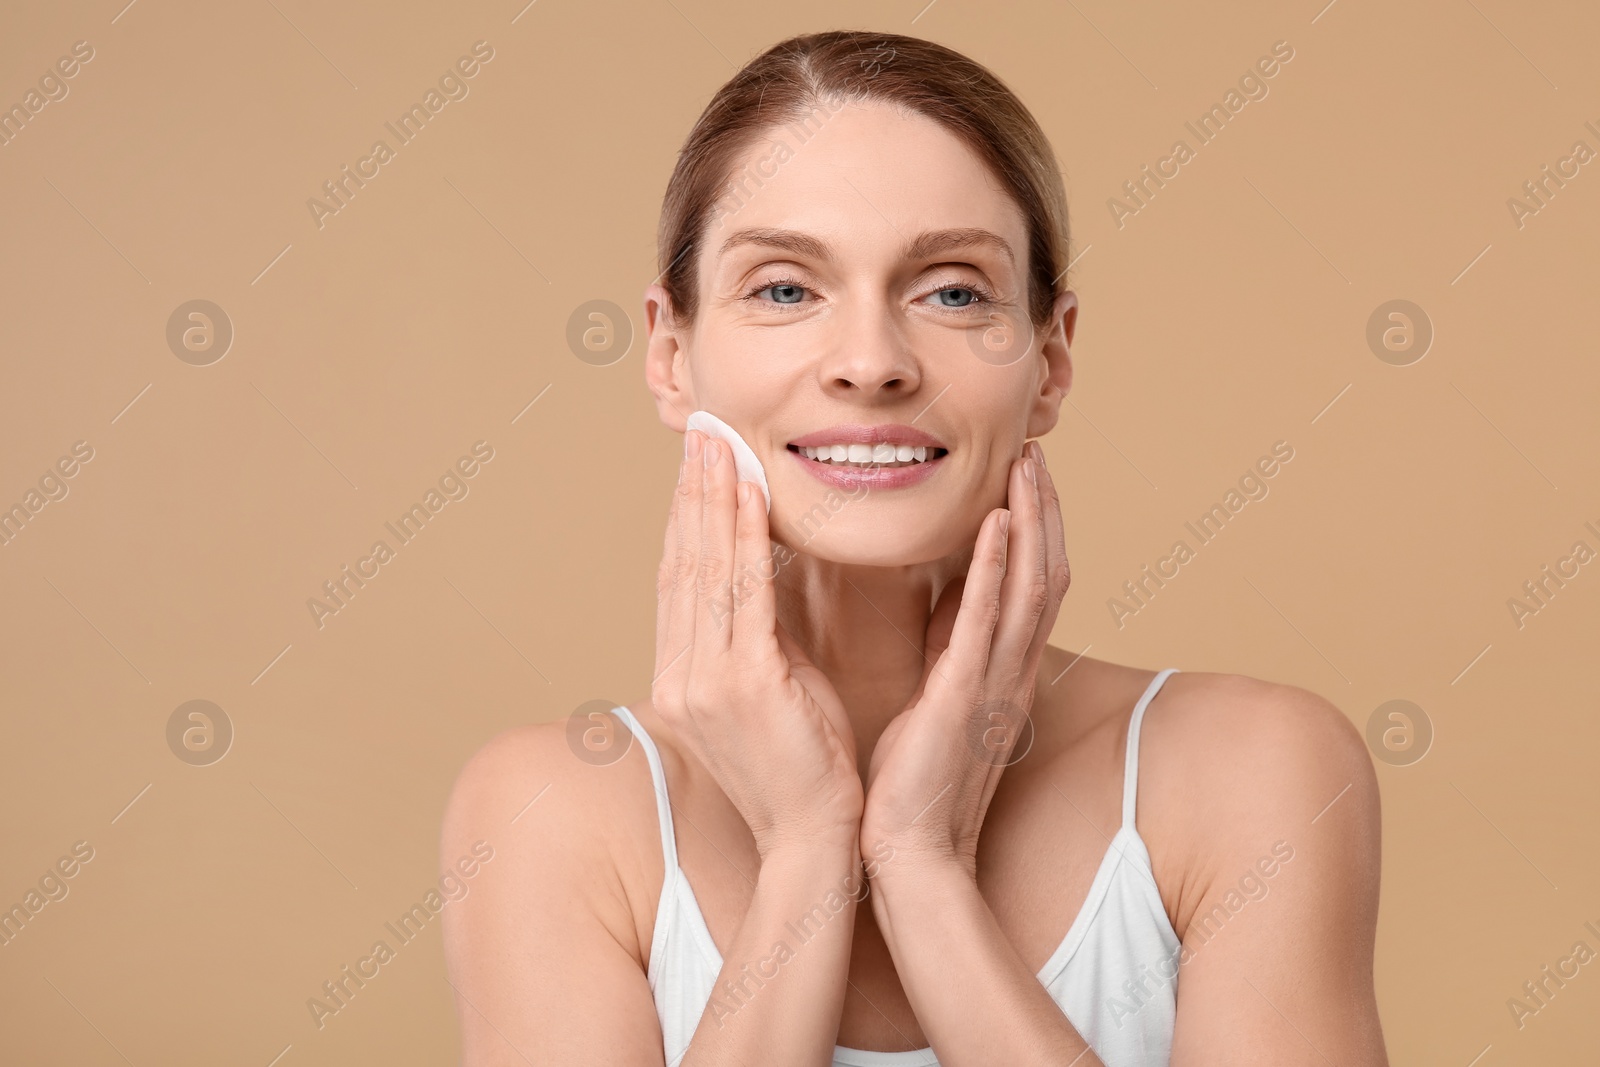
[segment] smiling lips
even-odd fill
[[[860,426],[843,424],[790,441],[786,449],[808,472],[825,483],[842,488],[899,488],[919,483],[932,475],[949,452],[936,438],[912,427],[901,425]]]

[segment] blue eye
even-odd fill
[[[941,305],[949,307],[965,307],[977,301],[978,297],[973,289],[962,287],[952,287],[939,290],[936,295],[940,297]],[[965,299],[959,298],[955,300],[945,299],[949,294],[963,294]]]
[[[783,304],[796,304],[800,302],[805,291],[801,286],[790,283],[777,283],[758,291],[756,295],[771,294],[774,303]]]

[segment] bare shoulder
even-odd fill
[[[618,742],[619,758],[594,757],[592,749],[576,750],[566,717],[551,722],[516,726],[493,737],[471,756],[457,776],[445,812],[441,836],[441,864],[450,865],[458,855],[482,840],[495,850],[498,896],[514,916],[524,903],[556,893],[586,904],[596,920],[630,950],[638,950],[634,913],[623,887],[622,868],[638,858],[629,846],[637,839],[637,812],[654,813],[648,774],[632,764],[644,761],[636,746]],[[612,715],[599,727],[627,739],[630,732]]]
[[[1329,699],[1301,687],[1233,674],[1181,671],[1170,677],[1147,711],[1141,757],[1156,760],[1176,758],[1187,764],[1199,785],[1235,781],[1237,786],[1221,793],[1253,801],[1270,799],[1291,804],[1300,793],[1308,803],[1318,798],[1304,791],[1317,784],[1315,776],[1371,777],[1372,766],[1361,734],[1347,715]],[[1241,770],[1249,773],[1244,781],[1237,780]]]
[[[1157,875],[1180,935],[1196,907],[1213,887],[1234,882],[1264,856],[1314,844],[1319,855],[1339,858],[1356,894],[1376,894],[1380,820],[1378,782],[1364,739],[1349,717],[1334,702],[1303,688],[1239,675],[1184,671],[1171,676],[1148,708],[1140,744],[1139,831],[1147,841]]]
[[[441,858],[446,865],[480,841],[479,855],[492,847],[492,859],[443,913],[444,950],[462,1035],[462,1063],[468,1067],[510,1067],[527,1063],[597,1062],[635,1065],[660,1064],[661,1034],[641,951],[639,893],[630,896],[626,885],[639,885],[637,866],[650,861],[635,808],[654,816],[653,793],[645,758],[624,722],[601,711],[590,722],[571,724],[568,719],[506,730],[488,741],[464,764],[452,791],[443,822]],[[620,742],[613,750],[596,743],[593,730]]]
[[[580,801],[587,786],[566,743],[564,719],[548,723],[522,725],[503,731],[489,740],[470,757],[456,778],[446,811],[445,834],[465,829],[492,833],[499,837],[531,831],[556,835],[572,823],[568,820],[529,815],[535,806],[546,812],[558,809],[580,818],[588,807]],[[578,827],[575,842],[589,837]]]

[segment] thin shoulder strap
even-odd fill
[[[612,710],[628,727],[641,744],[649,765],[655,792],[661,837],[664,866],[668,879],[677,866],[677,856],[671,808],[667,793],[666,780],[659,751],[643,726],[625,706],[617,706]]]
[[[1147,707],[1156,694],[1171,675],[1178,672],[1178,668],[1169,668],[1161,671],[1154,677],[1132,711],[1126,745],[1122,820],[1124,828],[1134,828],[1137,787],[1139,742],[1143,717]]]

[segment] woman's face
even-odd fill
[[[1064,293],[1047,328],[1028,323],[1028,242],[1023,214],[975,154],[935,122],[884,104],[856,102],[814,112],[808,126],[777,127],[747,152],[704,235],[698,269],[700,305],[692,327],[674,333],[661,321],[659,285],[647,292],[649,377],[665,422],[681,431],[688,412],[702,407],[738,429],[765,466],[772,499],[772,539],[810,555],[843,563],[889,566],[928,562],[970,549],[984,515],[1005,503],[1008,471],[1027,440],[1050,430],[1071,380],[1069,353],[1077,300]]]

